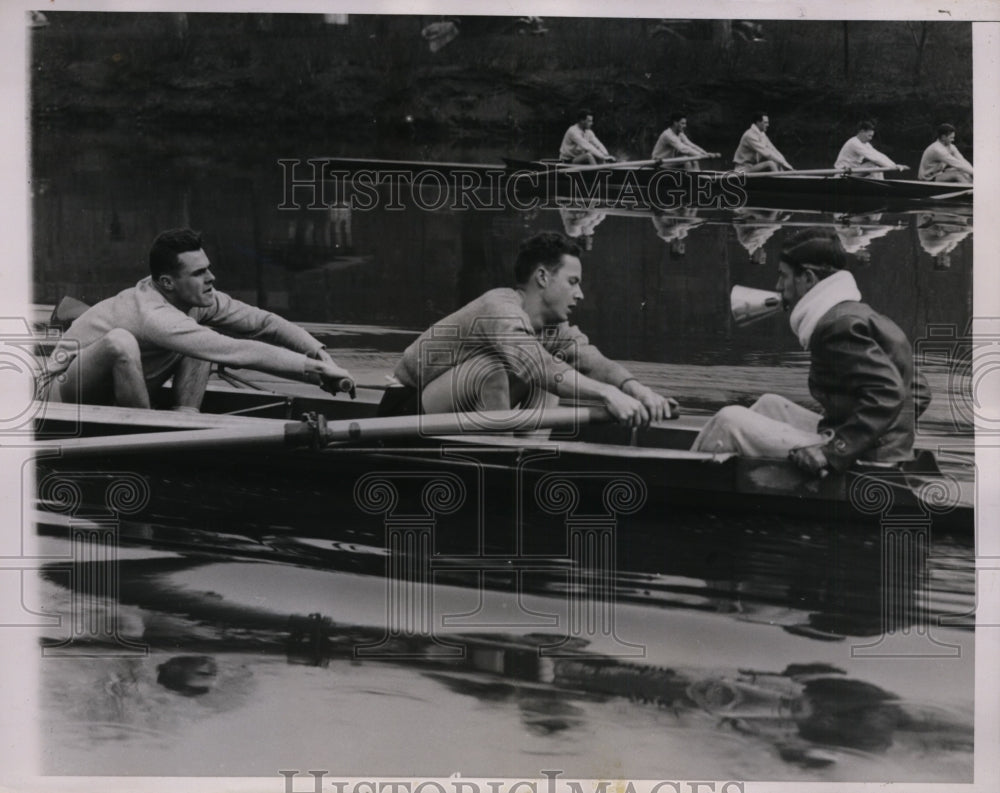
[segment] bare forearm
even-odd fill
[[[614,386],[589,377],[573,369],[568,369],[556,374],[553,380],[554,392],[560,397],[570,399],[601,401],[605,400],[609,392]]]

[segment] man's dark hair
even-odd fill
[[[163,275],[176,275],[178,271],[178,256],[183,253],[200,250],[202,246],[202,234],[187,228],[164,231],[156,237],[149,251],[149,262],[150,272],[154,281]]]
[[[759,110],[755,111],[752,117],[752,124],[762,120],[766,116],[768,115],[767,111]]]
[[[941,123],[937,128],[937,136],[939,139],[944,136],[949,135],[956,132],[956,128],[952,125],[948,123]]]
[[[858,131],[875,131],[875,125],[873,121],[869,120],[861,120],[858,125]]]
[[[585,120],[588,116],[592,116],[593,114],[591,110],[584,108],[578,111],[577,117],[577,121],[581,121]]]
[[[539,264],[552,273],[558,271],[563,255],[580,256],[580,246],[559,232],[541,232],[525,240],[520,246],[516,259],[514,269],[515,284],[519,285],[526,284]]]
[[[780,259],[791,267],[795,273],[799,274],[805,270],[814,270],[821,280],[836,271],[847,268],[848,258],[839,237],[833,230],[818,228],[809,228],[796,233],[786,241],[781,252]]]
[[[671,125],[682,120],[687,118],[687,114],[683,112],[678,111],[670,114],[669,120]]]

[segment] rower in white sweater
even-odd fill
[[[202,248],[201,234],[185,228],[162,232],[153,243],[149,255],[151,275],[114,296],[99,302],[77,318],[50,356],[47,367],[49,398],[60,401],[148,408],[160,387],[173,376],[173,409],[196,411],[200,408],[212,363],[253,369],[315,383],[333,391],[352,376],[332,360],[320,341],[294,324],[270,312],[248,305],[216,290],[208,256]]]
[[[907,166],[897,164],[886,155],[874,148],[871,142],[875,132],[874,122],[868,121],[861,121],[858,126],[858,132],[843,145],[834,164],[835,169],[862,170],[862,175],[877,179],[884,179],[882,171],[865,173],[863,169],[874,167],[890,168],[900,171],[907,170]]]

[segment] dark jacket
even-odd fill
[[[911,345],[902,330],[893,322],[864,303],[848,301],[836,305],[820,319],[810,339],[811,366],[809,377],[809,390],[824,410],[819,430],[831,430],[835,433],[823,450],[832,468],[843,471],[857,460],[883,462],[907,460],[912,457],[915,419],[925,410],[930,401],[930,388],[922,376],[915,377]]]

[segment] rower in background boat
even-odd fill
[[[541,232],[522,242],[514,267],[515,288],[492,289],[432,326],[405,350],[394,374],[399,385],[387,389],[379,410],[381,416],[539,408],[556,404],[559,397],[600,401],[617,421],[633,426],[672,417],[677,412],[677,403],[640,383],[623,365],[607,359],[569,319],[575,305],[583,299],[580,247],[557,232]]]
[[[719,157],[720,153],[711,153],[692,142],[686,135],[687,121],[686,114],[679,112],[673,112],[670,117],[670,125],[660,134],[650,157],[655,160],[660,160],[691,156],[698,156],[706,158]],[[697,159],[682,163],[681,167],[687,170],[700,170],[700,165]]]
[[[696,451],[735,452],[749,457],[788,458],[804,470],[820,476],[828,469],[841,472],[858,462],[882,467],[912,460],[915,421],[931,401],[928,383],[915,372],[911,344],[898,326],[863,302],[852,274],[846,269],[848,258],[835,232],[823,229],[806,229],[789,239],[782,250],[777,287],[786,309],[791,311],[790,323],[804,350],[810,351],[809,391],[823,409],[822,416],[776,394],[765,394],[749,408],[734,405],[723,408],[702,429],[691,448]]]
[[[886,155],[874,148],[871,142],[875,133],[875,124],[869,120],[859,122],[857,133],[845,142],[841,149],[835,162],[834,168],[850,170],[860,168],[873,166],[890,168],[894,167],[901,171],[908,170],[907,166],[897,164]],[[863,175],[869,178],[878,179],[885,179],[882,171],[868,173]]]
[[[734,157],[735,171],[756,172],[794,170],[792,166],[770,140],[766,133],[769,126],[769,117],[765,111],[758,111],[753,114],[751,126],[743,133]]]
[[[959,151],[954,143],[956,134],[955,126],[945,123],[937,127],[937,139],[923,152],[918,171],[919,179],[927,181],[969,183],[973,183],[973,166]]]
[[[566,130],[559,150],[560,162],[568,164],[584,164],[593,165],[614,162],[616,158],[609,154],[606,148],[596,136],[592,129],[594,120],[592,111],[588,109],[581,109],[578,114],[577,121]]]
[[[215,278],[199,232],[177,228],[158,234],[149,251],[150,274],[133,286],[89,308],[73,322],[49,358],[47,366],[49,397],[56,401],[149,408],[160,387],[172,377],[174,410],[199,411],[213,362],[313,382],[333,392],[354,389],[350,373],[335,363],[318,339],[282,317],[234,299],[214,288]]]

